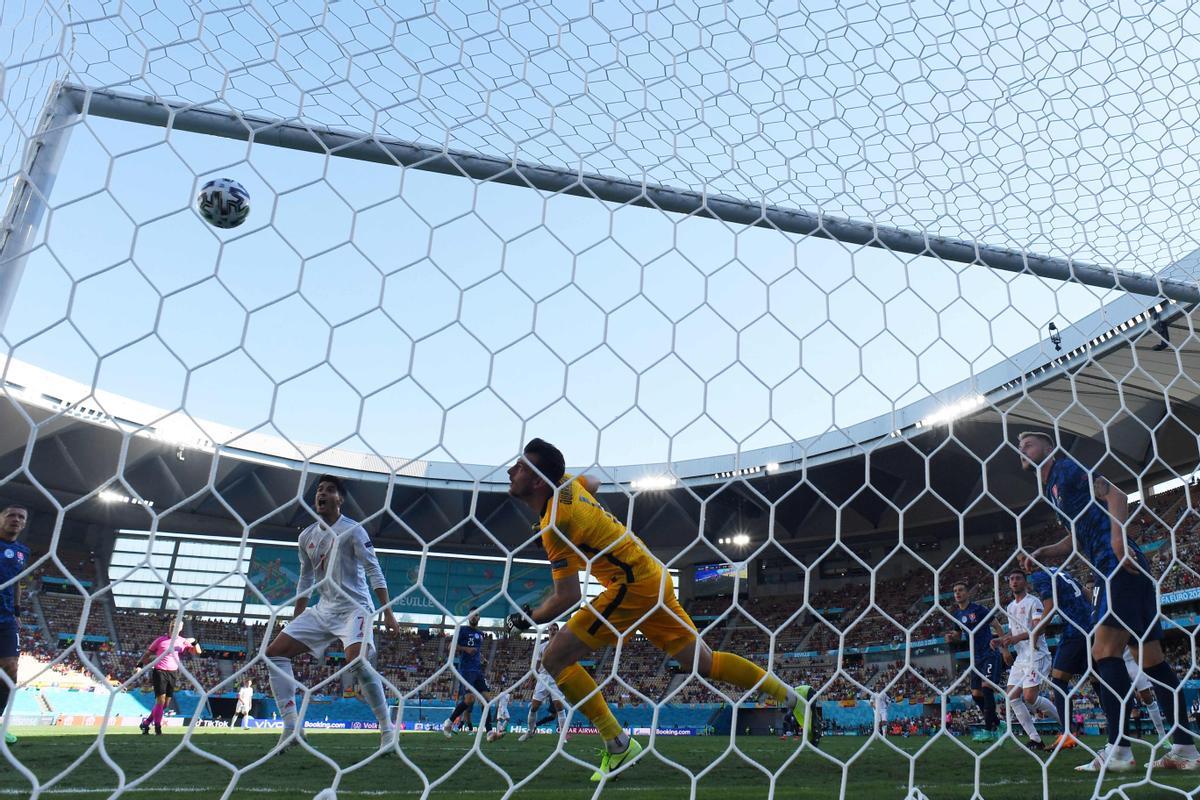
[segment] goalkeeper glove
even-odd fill
[[[527,603],[522,606],[520,611],[512,614],[507,618],[505,628],[508,633],[515,631],[524,631],[530,629],[534,624],[532,617],[532,609]]]

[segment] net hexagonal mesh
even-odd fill
[[[374,795],[843,797],[862,789],[887,797],[1184,797],[1196,787],[1200,684],[1195,665],[1200,596],[1196,219],[1197,14],[1185,4],[843,4],[689,3],[75,2],[25,1],[0,10],[0,169],[8,202],[0,249],[0,308],[4,353],[0,477],[0,658],[5,696],[2,793],[318,797]],[[195,195],[221,177],[245,187],[250,214],[228,230],[207,223]],[[566,456],[563,478],[536,444],[546,439]]]

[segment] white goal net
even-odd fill
[[[12,0],[0,7],[0,365],[0,654],[5,795],[519,796],[808,797],[1187,797],[1199,781],[1200,681],[1196,661],[1200,600],[1200,347],[1196,344],[1200,16],[1187,4],[969,3],[705,3],[245,2]],[[236,227],[210,225],[232,197],[215,178],[241,184],[250,212]],[[540,437],[566,455],[562,480],[535,444]]]

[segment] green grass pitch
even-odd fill
[[[311,733],[308,741],[322,756],[295,749],[266,760],[235,779],[230,767],[246,767],[263,758],[276,740],[277,733],[200,729],[186,742],[179,731],[150,737],[118,731],[98,740],[95,733],[63,728],[13,729],[22,738],[9,752],[43,784],[69,768],[61,779],[41,791],[40,796],[108,797],[123,786],[129,797],[194,799],[223,797],[310,798],[333,786],[321,799],[362,797],[501,798],[513,784],[530,779],[508,796],[533,800],[569,800],[594,796],[589,769],[564,756],[550,757],[557,738],[545,735],[523,744],[510,734],[500,742],[480,745],[482,754],[471,752],[472,737],[460,734],[450,741],[437,734],[404,734],[401,747],[412,765],[393,755],[345,771],[372,753],[377,733]],[[929,800],[969,800],[974,796],[975,762],[958,741],[917,738],[870,744],[858,737],[827,737],[821,751],[850,764],[846,768],[807,750],[797,754],[797,743],[762,737],[742,737],[733,749],[725,737],[659,738],[653,751],[602,791],[605,796],[670,800],[693,797],[738,800],[770,797],[768,771],[777,772],[775,798],[836,798],[842,795],[853,800],[889,800],[907,797],[911,763],[915,784]],[[1107,795],[1135,800],[1200,797],[1200,773],[1154,773],[1155,786],[1146,781],[1145,771],[1108,778],[1099,786],[1094,778],[1071,769],[1086,758],[1082,750],[1064,751],[1048,762],[1043,780],[1042,761],[1009,742],[986,755],[979,766],[979,797],[985,800],[1072,800]],[[0,797],[29,797],[34,794],[32,781],[10,763],[0,770]],[[579,735],[566,746],[570,755],[593,764],[598,739]],[[84,758],[89,747],[100,747],[123,772],[121,776],[94,750]],[[1147,750],[1137,749],[1138,763],[1145,763]],[[335,765],[344,769],[337,781]]]

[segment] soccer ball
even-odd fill
[[[494,742],[499,740],[503,735],[500,731],[494,729],[487,733],[486,737],[488,742]]]
[[[200,215],[209,223],[216,227],[226,229],[237,227],[245,221],[250,211],[250,197],[245,187],[235,180],[226,177],[209,181],[203,185],[197,198],[197,204]]]

